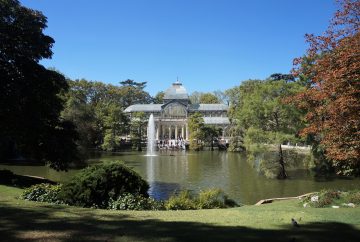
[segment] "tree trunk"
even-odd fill
[[[281,169],[278,176],[279,179],[285,179],[287,178],[287,174],[286,173],[284,161],[282,149],[281,144],[279,146],[279,162]]]
[[[141,143],[142,139],[142,136],[141,127],[140,125],[139,132],[139,138],[138,147],[137,151],[142,151]]]

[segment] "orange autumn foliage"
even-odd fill
[[[307,111],[305,118],[308,124],[300,133],[304,136],[311,134],[316,135],[325,151],[325,157],[331,161],[338,174],[347,175],[360,175],[360,32],[360,0],[344,0],[340,1],[341,9],[337,11],[327,31],[322,36],[306,35],[307,40],[310,45],[306,57],[314,61],[309,65],[304,66],[302,58],[295,59],[294,64],[296,65],[295,74],[299,75],[308,76],[310,82],[306,90],[291,98],[291,101],[297,105],[298,107]]]

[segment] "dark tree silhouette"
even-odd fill
[[[0,158],[5,159],[12,155],[9,151],[16,146],[17,152],[28,158],[49,162],[54,169],[66,169],[67,163],[75,158],[76,154],[75,140],[76,136],[72,123],[63,121],[59,117],[63,106],[63,102],[59,94],[67,91],[68,86],[63,75],[55,71],[49,70],[40,65],[39,61],[44,58],[50,58],[52,54],[51,48],[54,42],[52,38],[42,33],[46,26],[46,17],[40,12],[21,6],[18,0],[0,0],[0,102]]]

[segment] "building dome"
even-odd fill
[[[188,94],[186,90],[182,85],[182,83],[178,82],[173,83],[172,86],[165,91],[164,97],[163,99],[165,100],[178,99],[184,99],[188,100],[189,98]]]

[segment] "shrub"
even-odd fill
[[[22,199],[33,201],[42,202],[46,202],[58,204],[61,204],[62,202],[58,195],[61,189],[61,185],[53,185],[45,183],[40,184],[34,185],[24,190],[24,191],[21,196]]]
[[[305,204],[305,202],[308,206],[313,207],[319,208],[328,207],[333,204],[338,204],[340,203],[340,199],[342,195],[343,194],[339,191],[331,190],[323,190],[319,192],[304,199],[303,203]],[[312,198],[316,198],[315,197],[317,198],[312,201]]]
[[[199,194],[197,201],[197,205],[199,209],[207,209],[220,208],[233,207],[238,206],[235,201],[229,199],[225,193],[220,189],[207,189],[209,190],[201,191]]]
[[[331,190],[322,190],[321,192],[320,190],[318,202],[315,202],[314,205],[316,207],[325,207],[334,203],[334,200],[336,200],[340,198],[340,193],[339,191]]]
[[[209,209],[220,208],[233,207],[240,206],[236,202],[228,198],[226,194],[220,189],[207,189],[209,190],[202,191],[196,196],[192,196],[189,191],[182,191],[180,194],[171,196],[165,203],[165,208],[168,210],[181,210],[204,209]]]
[[[148,198],[140,195],[136,195],[128,193],[124,193],[126,194],[123,194],[115,200],[111,199],[109,200],[108,209],[117,210],[164,210],[164,206],[163,202],[154,200],[153,198]]]
[[[360,191],[349,191],[346,197],[346,201],[349,203],[360,204]]]
[[[141,195],[144,197],[148,197],[147,191],[149,187],[148,183],[140,177],[137,173],[118,162],[113,162],[109,163],[104,163],[91,166],[84,169],[74,176],[72,180],[63,186],[59,195],[67,204],[86,207],[95,207],[104,208],[108,207],[110,199],[115,200],[123,194],[127,193]]]
[[[197,209],[197,204],[195,200],[188,190],[187,190],[180,192],[180,194],[171,196],[165,203],[165,208],[168,210],[192,210]]]

